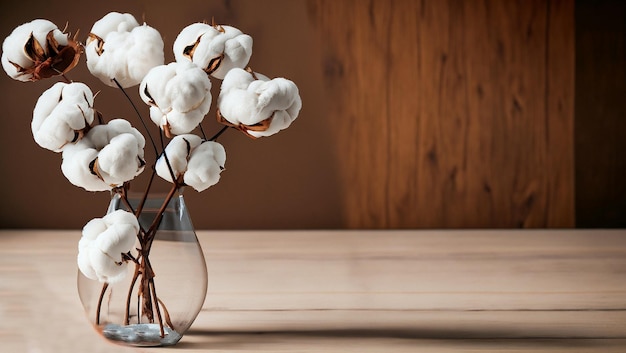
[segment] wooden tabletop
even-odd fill
[[[79,231],[0,231],[0,352],[172,352],[181,350],[187,352],[418,352],[626,352],[626,230],[562,231],[521,230],[493,231],[290,231],[266,232],[199,231],[198,236],[205,253],[209,270],[209,291],[202,311],[191,329],[175,347],[154,349],[126,348],[109,344],[99,337],[88,323],[77,295],[75,261]]]

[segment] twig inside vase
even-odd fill
[[[160,337],[163,338],[165,337],[163,321],[160,310],[159,305],[159,301],[157,296],[156,291],[154,280],[152,277],[149,281],[149,285],[150,285],[153,297],[153,301],[156,308],[156,310],[160,331]]]
[[[106,281],[103,285],[99,298],[97,307],[96,312],[96,325],[99,325],[100,323],[100,318],[101,308],[104,296],[107,289],[109,285]]]
[[[124,319],[124,323],[125,325],[129,325],[130,315],[130,306],[132,294],[135,285],[140,274],[140,265],[137,261],[137,263],[135,263],[135,269],[134,273],[128,292],[126,302],[125,314]]]

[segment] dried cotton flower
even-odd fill
[[[31,128],[35,141],[42,147],[59,153],[69,143],[74,143],[82,137],[84,130],[92,124],[96,114],[93,105],[94,98],[90,88],[81,82],[67,83],[59,82],[44,92],[39,98],[34,108]]]
[[[226,125],[235,127],[253,138],[272,135],[288,127],[297,117],[301,108],[302,104],[298,88],[292,81],[282,78],[270,79],[262,75],[241,69],[232,69],[223,80],[218,100],[218,119]]]
[[[128,121],[121,119],[113,119],[108,124],[95,126],[86,134],[84,138],[74,145],[68,145],[63,151],[63,161],[61,167],[63,173],[70,182],[89,191],[105,191],[121,185],[125,182],[131,180],[142,172],[145,166],[144,153],[145,139]]]
[[[211,103],[211,83],[205,72],[196,66],[188,62],[174,62],[169,64],[155,67],[145,76],[140,86],[140,95],[143,101],[150,106],[150,116],[153,122],[162,128],[169,138],[173,135],[186,134],[192,131],[203,119],[210,109]]]
[[[252,54],[252,49],[253,39],[248,35],[243,33],[238,29],[230,26],[222,25],[211,25],[203,23],[194,23],[184,28],[177,37],[174,43],[173,48],[176,61],[181,62],[190,61],[200,67],[212,76],[219,79],[223,79],[227,72],[234,68],[242,68],[246,67]]]
[[[13,79],[26,82],[31,81],[36,81],[65,73],[77,65],[82,48],[75,40],[64,33],[52,22],[42,19],[37,19],[16,27],[10,35],[3,41],[1,62],[4,70]]]
[[[102,282],[112,283],[117,282],[124,278],[126,274],[127,261],[124,261],[123,255],[131,251],[134,246],[139,229],[139,224],[137,219],[132,213],[118,209],[102,218],[94,218],[83,227],[82,236],[79,242],[77,261],[80,271],[88,278]]]
[[[167,157],[167,162],[162,155],[158,160],[156,166],[156,171],[159,176],[167,181],[172,182],[172,176],[166,162],[170,164],[175,178],[190,186],[200,192],[215,184],[219,181],[221,172],[224,168],[226,157],[225,149],[221,144],[211,141],[203,141],[199,136],[187,134],[176,136],[170,141],[165,150]]]
[[[104,83],[113,87],[117,86],[113,80],[115,79],[125,88],[134,86],[140,83],[143,78],[151,68],[163,64],[164,60],[163,47],[163,41],[158,31],[146,24],[140,25],[131,14],[125,13],[111,12],[95,23],[92,28],[87,41],[85,50],[88,68],[93,75],[97,77]]]

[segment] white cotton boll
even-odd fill
[[[135,234],[139,232],[140,227],[136,216],[132,213],[122,210],[117,210],[110,213],[105,216],[101,219],[104,224],[108,227],[112,226],[116,224],[123,224],[131,226],[134,230]]]
[[[132,179],[143,171],[145,164],[143,160],[145,141],[144,137],[124,119],[115,119],[104,125],[98,125],[94,127],[76,144],[67,146],[63,152],[63,161],[61,167],[63,173],[70,182],[89,191],[104,191],[120,185]]]
[[[249,72],[243,69],[231,69],[227,74],[221,84],[220,89],[220,95],[225,94],[231,91],[236,90],[245,90],[249,87],[251,83],[255,81],[255,76]],[[269,82],[269,79],[265,80]]]
[[[122,254],[127,253],[133,249],[139,229],[138,219],[131,213],[121,210],[117,210],[101,218],[96,218],[87,223],[83,228],[82,237],[79,243],[77,261],[80,271],[87,277],[94,280],[111,283],[121,280],[126,274],[127,261],[124,261]]]
[[[78,267],[81,272],[86,277],[93,280],[98,280],[98,276],[97,276],[96,272],[92,266],[90,258],[91,245],[82,249],[78,251],[77,261]]]
[[[202,23],[194,23],[184,28],[177,37],[173,47],[176,62],[190,61],[210,73],[214,78],[223,79],[227,72],[234,68],[242,68],[246,67],[252,54],[253,39],[248,35],[243,33],[238,29],[230,26],[222,25],[218,25],[214,26]],[[211,72],[211,66],[215,60],[220,60],[220,64],[215,70]]]
[[[104,83],[113,87],[117,86],[113,80],[114,78],[125,88],[137,85],[153,67],[164,64],[163,41],[157,30],[145,24],[140,25],[132,15],[113,12],[108,14],[94,24],[85,48],[87,63],[90,72]]]
[[[114,260],[118,262],[122,262],[122,253],[128,253],[134,246],[136,239],[136,230],[132,225],[126,224],[113,224],[106,231],[100,234],[94,243],[97,248]]]
[[[164,152],[166,155],[175,177],[176,179],[187,170],[187,166],[189,155],[193,149],[197,147],[203,141],[199,136],[188,134],[175,136],[167,145]],[[169,182],[172,182],[171,174],[165,157],[163,155],[157,160],[155,168],[158,176]]]
[[[80,241],[90,242],[96,239],[99,234],[106,230],[107,226],[106,222],[100,218],[94,218],[85,225],[82,230],[82,237]],[[80,248],[80,242],[79,245]]]
[[[67,35],[62,33],[54,23],[44,19],[37,19],[21,25],[15,28],[12,32],[4,41],[2,47],[2,55],[1,60],[3,68],[10,77],[17,80],[26,82],[31,80],[33,77],[32,73],[21,72],[15,65],[17,65],[24,69],[29,69],[35,66],[34,58],[29,57],[24,49],[31,35],[39,42],[46,54],[50,54],[50,48],[47,47],[47,35],[52,31],[53,37],[60,45],[64,46],[68,44],[68,40]]]
[[[128,13],[110,12],[103,17],[99,20],[95,22],[90,32],[102,38],[106,37],[106,35],[112,32],[128,32],[139,25],[134,16]]]
[[[33,117],[31,128],[35,141],[42,147],[59,153],[68,143],[75,142],[79,136],[79,132],[92,124],[96,114],[93,108],[93,95],[89,87],[82,83],[76,82],[70,84],[59,82],[44,92],[39,98],[33,111]]]
[[[124,278],[126,273],[127,266],[128,262],[117,262],[108,255],[95,246],[94,246],[89,249],[88,255],[90,259],[90,263],[97,277],[100,282],[114,283]]]
[[[139,157],[139,148],[137,138],[130,133],[125,133],[113,137],[110,141],[98,154],[98,166],[101,176],[107,184],[116,185],[120,185],[125,181],[130,180],[139,174],[143,169],[144,163]]]
[[[218,101],[218,106],[220,110],[220,114],[230,122],[235,125],[243,124],[248,125],[252,125],[257,123],[261,120],[257,117],[255,108],[256,106],[256,94],[253,92],[245,90],[234,90],[226,95],[221,95]]]
[[[90,169],[90,163],[96,159],[98,155],[98,151],[96,149],[87,147],[86,145],[79,142],[78,144],[67,146],[63,151],[63,160],[61,166],[62,174],[74,185],[83,188],[88,191],[103,191],[110,190],[112,187],[92,173]]]
[[[196,109],[205,102],[211,100],[211,93],[210,95],[211,84],[210,80],[206,78],[206,74],[192,66],[185,64],[179,65],[177,64],[173,66],[176,70],[176,76],[171,78],[166,87],[165,95],[170,97],[172,109],[184,113]]]
[[[194,149],[190,155],[187,170],[184,175],[184,183],[190,186],[199,192],[203,191],[209,187],[216,184],[220,178],[220,174],[224,167],[226,159],[226,155],[224,147],[219,143],[211,141],[206,141]]]
[[[156,67],[147,74],[140,85],[140,96],[145,103],[151,106],[150,111],[151,120],[167,133],[176,135],[188,133],[199,125],[210,109],[212,97],[211,92],[211,83],[204,71],[189,62],[173,63]]]
[[[302,105],[297,86],[292,81],[282,78],[277,78],[270,80],[264,76],[251,73],[241,69],[233,69],[224,78],[218,99],[218,107],[221,116],[231,124],[243,131],[250,136],[255,138],[272,135],[288,127],[297,117]],[[257,125],[265,122],[270,122],[262,127]]]

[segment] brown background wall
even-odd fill
[[[167,62],[173,59],[169,49],[180,29],[193,22],[212,19],[237,26],[255,38],[252,68],[270,76],[285,76],[299,84],[304,104],[300,117],[290,129],[270,138],[253,141],[231,130],[220,139],[227,149],[227,168],[219,184],[200,194],[190,189],[185,194],[197,229],[312,228],[574,227],[612,225],[591,212],[609,196],[616,201],[609,206],[613,219],[624,220],[624,187],[611,189],[624,174],[623,158],[617,151],[623,138],[605,139],[605,133],[624,137],[623,106],[616,97],[602,113],[595,110],[604,97],[581,102],[578,98],[588,92],[578,82],[579,72],[588,72],[587,78],[607,91],[624,88],[622,79],[601,81],[592,72],[606,60],[597,56],[589,67],[579,68],[580,46],[598,44],[578,39],[592,24],[585,23],[573,0],[499,1],[373,1],[347,0],[273,1],[218,1],[112,1],[89,4],[71,0],[58,7],[42,1],[1,4],[0,34],[4,37],[17,25],[37,17],[49,18],[61,27],[68,21],[70,32],[80,28],[83,39],[93,22],[112,10],[132,13],[139,19],[143,18],[164,35]],[[6,108],[0,135],[0,185],[0,228],[77,228],[104,212],[109,195],[89,193],[68,184],[59,170],[60,157],[36,146],[29,131],[33,102],[52,82],[22,84],[2,75],[0,85],[2,106]],[[120,116],[134,119],[120,93],[103,86],[86,71],[84,61],[69,77],[89,84],[94,91],[101,90],[95,106],[109,118]],[[588,117],[604,116],[610,123],[588,133],[577,126],[594,126]],[[612,154],[578,153],[601,140]],[[621,60],[612,61],[623,79],[623,25],[615,40],[621,44]],[[593,183],[583,177],[593,175],[584,164],[605,159],[605,168],[595,168]],[[606,191],[587,201],[597,183],[607,183]],[[210,132],[219,128],[210,115],[204,128]],[[608,4],[611,12],[624,5]],[[587,6],[586,11],[608,11]],[[215,99],[219,81],[213,81]]]

